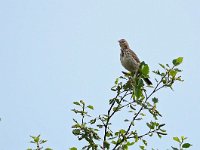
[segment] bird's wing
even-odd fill
[[[140,62],[140,61],[136,54],[130,49],[131,55],[139,64]]]

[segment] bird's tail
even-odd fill
[[[145,81],[147,85],[152,85],[152,82],[148,79],[150,78],[144,78],[144,82]]]

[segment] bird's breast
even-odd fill
[[[120,56],[120,60],[123,67],[129,71],[134,73],[135,71],[136,73],[139,67],[139,65],[137,61],[133,59],[133,57],[129,54],[128,54],[121,52]]]

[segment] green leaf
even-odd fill
[[[38,143],[40,139],[40,135],[39,135],[36,137],[32,136],[33,139],[35,143]]]
[[[79,129],[75,129],[71,132],[75,135],[79,135],[80,134],[80,130]]]
[[[146,124],[150,129],[154,129],[154,125],[152,123],[150,124],[151,123],[146,123]]]
[[[41,143],[42,144],[47,142],[47,140],[42,140]]]
[[[116,104],[120,104],[120,100],[116,98],[115,101],[118,103]]]
[[[169,73],[172,77],[175,77],[177,73],[178,72],[174,70],[170,70]]]
[[[146,116],[146,114],[142,113],[139,114],[142,116]]]
[[[110,142],[113,144],[117,144],[117,142],[113,140],[113,141]]]
[[[116,87],[115,86],[111,88],[112,91],[116,91]]]
[[[154,97],[153,99],[152,97],[152,101],[155,103],[158,103],[158,98]]]
[[[77,148],[75,147],[73,147],[68,150],[77,150]]]
[[[173,150],[180,150],[178,148],[172,147]]]
[[[103,125],[97,125],[97,127],[102,128],[103,128]]]
[[[123,129],[122,128],[119,132],[122,134],[125,134],[126,131]]]
[[[182,82],[185,81],[181,79],[181,76],[180,76],[175,79]]]
[[[108,137],[112,136],[112,133],[108,131],[107,130],[106,137]]]
[[[52,150],[54,149],[48,148],[44,149],[47,150]]]
[[[170,68],[169,64],[166,64],[167,67]]]
[[[158,75],[161,75],[160,71],[158,69],[157,71],[154,71],[152,72]]]
[[[92,110],[94,110],[94,107],[92,105],[88,105],[87,107]]]
[[[84,105],[85,105],[85,102],[82,100],[80,100],[80,103]]]
[[[181,136],[181,140],[183,141],[187,139],[187,137]]]
[[[193,146],[189,143],[184,143],[182,146],[182,148],[190,148],[188,147]]]
[[[157,132],[157,134],[162,135],[167,135],[167,133],[163,132]]]
[[[178,142],[181,143],[180,139],[177,137],[173,137],[173,140]]]
[[[115,99],[110,99],[109,102],[109,104],[111,104],[115,102]]]
[[[166,125],[164,124],[160,124],[159,127],[160,128]]]
[[[142,140],[142,142],[143,142],[146,147],[147,145],[147,141],[146,140]]]
[[[104,141],[104,144],[105,148],[109,149],[110,148],[110,144],[106,141]]]
[[[144,83],[142,79],[140,78],[138,81],[138,88],[140,88],[144,86]]]
[[[118,107],[113,107],[113,111],[117,112],[118,111],[121,109]]]
[[[144,63],[140,63],[142,64],[141,69],[142,76],[143,75],[145,75],[143,76],[148,77],[149,71],[149,66],[143,62]]]
[[[165,66],[164,65],[159,63],[160,66],[164,69],[165,69]]]
[[[135,95],[138,100],[141,96],[142,94],[142,89],[138,88],[136,89],[135,90]]]
[[[135,143],[138,142],[139,138],[137,134],[135,136],[134,135]]]
[[[115,81],[115,84],[118,84],[119,78],[118,77]]]
[[[157,132],[158,137],[161,138],[163,137]]]
[[[183,71],[177,68],[174,68],[174,70],[178,72],[182,72]]]
[[[177,66],[181,64],[183,60],[183,57],[178,57],[178,58],[173,60],[172,63],[175,65],[173,66]]]
[[[126,144],[127,145],[123,145],[122,148],[124,150],[128,150],[128,145]]]
[[[143,150],[144,150],[145,147],[144,146],[140,146],[140,149]]]
[[[79,102],[73,102],[73,104],[77,105],[81,105],[80,104]]]
[[[135,144],[135,142],[127,142],[127,146],[131,146]]]
[[[96,118],[89,121],[91,122],[89,123],[94,124],[96,122]]]

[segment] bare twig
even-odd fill
[[[119,141],[114,147],[113,150],[115,150],[120,144],[124,142],[126,134],[127,136],[129,132],[133,123],[137,118],[138,116],[144,108],[144,105],[142,105],[138,112],[136,114],[132,119],[132,120],[129,125],[126,131],[125,136],[124,135],[121,141],[120,139],[120,143]],[[156,92],[162,88],[165,87],[164,85],[160,87],[159,86],[162,82],[162,80],[166,77],[167,73],[166,73],[157,84],[152,92],[147,96],[145,91],[145,98],[146,96],[144,104],[145,103],[146,103],[151,96]]]

